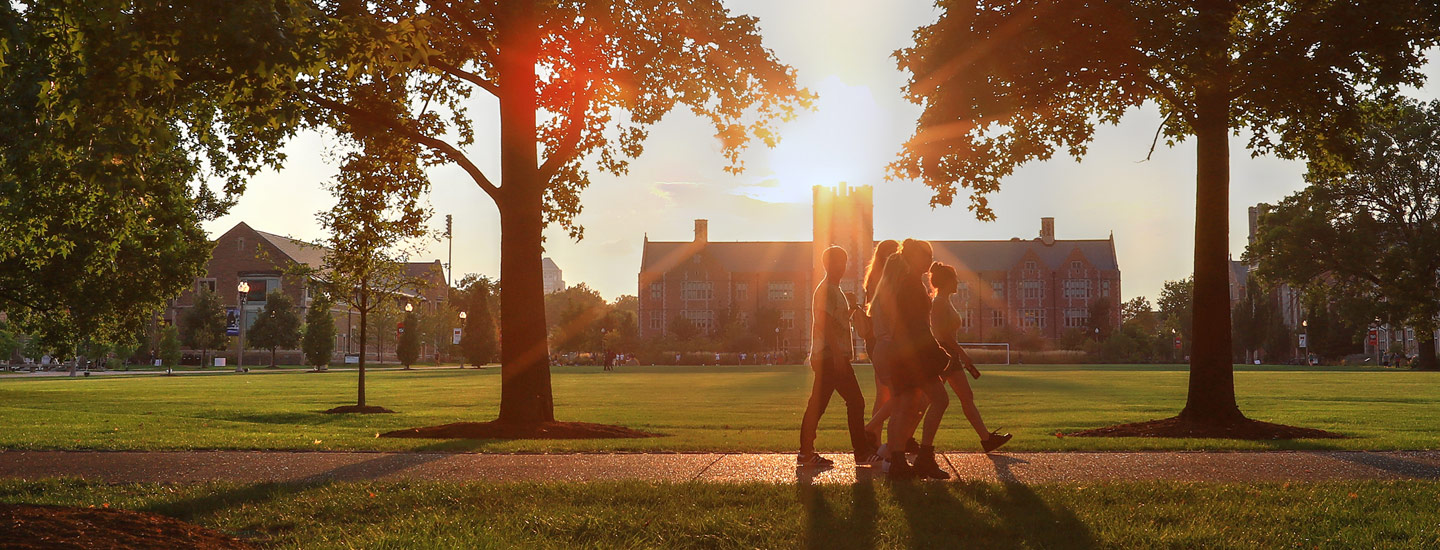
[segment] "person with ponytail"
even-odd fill
[[[955,268],[936,261],[929,269],[931,286],[935,289],[930,308],[930,323],[932,334],[937,342],[950,355],[950,361],[941,376],[950,386],[961,403],[964,414],[981,439],[982,448],[988,453],[1000,447],[1011,439],[1011,434],[988,431],[975,404],[973,392],[966,377],[965,372],[978,379],[981,375],[973,362],[956,340],[961,324],[961,319],[950,299],[958,291],[958,277]]]
[[[950,475],[940,468],[935,460],[933,442],[948,404],[948,397],[940,376],[950,359],[946,351],[937,343],[930,330],[930,297],[922,278],[933,258],[933,252],[928,242],[907,238],[901,245],[900,250],[887,264],[880,291],[881,321],[876,323],[878,336],[882,325],[888,326],[888,338],[877,338],[881,354],[895,361],[890,375],[892,392],[891,416],[887,431],[887,449],[890,454],[887,473],[890,479],[899,480],[915,478],[948,479]],[[904,444],[919,427],[923,412],[924,422],[919,449],[913,465],[906,462]],[[893,350],[886,350],[883,339],[893,343]],[[895,269],[888,264],[900,263]]]
[[[858,334],[864,342],[867,356],[871,360],[876,389],[872,412],[872,417],[876,415],[884,404],[889,401],[891,394],[889,383],[889,363],[875,360],[876,333],[870,309],[875,301],[884,269],[890,256],[898,251],[899,242],[892,240],[886,240],[878,243],[863,276],[863,298],[867,303],[855,311],[852,321]],[[877,431],[872,433],[878,446],[879,435]]]

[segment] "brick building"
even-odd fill
[[[268,293],[278,290],[288,295],[296,305],[302,318],[314,301],[313,286],[307,277],[294,274],[290,268],[300,265],[316,270],[321,270],[327,248],[287,237],[255,230],[245,223],[240,222],[215,240],[205,274],[195,280],[194,285],[169,302],[163,313],[164,322],[176,323],[186,309],[193,306],[196,292],[203,287],[213,290],[226,310],[235,310],[246,327],[250,326],[265,307]],[[425,283],[401,290],[400,298],[416,302],[422,308],[439,308],[448,300],[448,294],[442,264],[436,260],[432,262],[412,262],[405,265],[405,277]],[[346,353],[352,336],[358,346],[358,316],[351,314],[343,304],[332,305],[331,312],[336,321],[336,353]],[[238,285],[242,280],[249,283],[244,310],[240,312]]]
[[[794,350],[808,345],[810,295],[823,274],[818,257],[825,248],[838,244],[850,253],[851,264],[843,289],[863,298],[859,280],[875,246],[872,191],[869,186],[849,187],[842,184],[838,189],[815,186],[813,242],[713,242],[708,239],[708,220],[696,220],[692,241],[652,241],[645,237],[638,287],[640,335],[649,339],[665,334],[675,316],[689,320],[704,332],[714,332],[727,312],[743,323],[765,307],[780,313],[781,326],[771,346]],[[1072,329],[1090,329],[1092,305],[1104,300],[1111,308],[1110,324],[1118,327],[1121,290],[1113,239],[1056,240],[1053,218],[1043,218],[1038,238],[997,241],[932,241],[936,260],[955,266],[960,277],[960,288],[954,298],[967,338],[984,339],[1019,330],[1053,340]]]

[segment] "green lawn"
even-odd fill
[[[238,449],[552,451],[786,451],[795,450],[798,424],[811,378],[806,368],[789,367],[623,367],[612,373],[593,367],[557,367],[553,378],[557,418],[623,425],[668,435],[660,438],[629,440],[525,441],[453,441],[376,438],[378,431],[493,418],[497,411],[499,369],[388,371],[369,375],[369,402],[399,411],[388,415],[325,415],[318,411],[354,402],[354,372],[190,375],[170,377],[145,375],[50,379],[0,378],[0,449]],[[1207,440],[1058,438],[1055,433],[1174,415],[1183,405],[1187,373],[1181,366],[991,366],[975,385],[981,411],[992,427],[1004,427],[1017,435],[1010,450],[1169,449],[1440,449],[1440,379],[1433,373],[1394,370],[1282,367],[1240,369],[1235,378],[1241,408],[1253,418],[1338,431],[1352,439],[1269,442]],[[971,451],[979,445],[956,405],[951,407],[938,443],[942,448]],[[842,403],[836,396],[822,426],[820,448],[841,451],[846,445]],[[856,366],[867,396],[871,394],[869,367]]]
[[[316,485],[201,485],[106,484],[69,480],[0,481],[0,502],[120,508],[161,513],[228,532],[262,546],[282,548],[786,548],[1155,548],[1433,548],[1440,544],[1440,485],[1435,482],[1349,482],[1306,484],[1164,484],[1150,483],[1026,485],[970,482],[931,484],[864,483],[836,486],[605,483],[565,484],[336,483]]]

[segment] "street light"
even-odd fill
[[[245,337],[245,304],[250,290],[250,286],[247,281],[241,280],[237,286],[239,307],[237,323],[238,323],[239,348],[237,355],[237,364],[234,372],[244,372],[243,365],[244,335]]]
[[[413,305],[409,303],[406,303],[404,308],[407,313],[414,311],[413,310]]]
[[[466,330],[466,320],[468,316],[466,311],[461,311],[458,315],[461,324],[462,338],[465,330]],[[460,353],[460,366],[459,368],[463,369],[464,367],[465,355],[463,347]]]
[[[1302,320],[1301,348],[1307,365],[1312,365],[1308,352],[1308,320]]]

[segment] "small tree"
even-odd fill
[[[182,344],[191,349],[201,350],[201,368],[207,367],[206,360],[208,350],[221,348],[226,338],[226,313],[217,296],[207,288],[202,288],[197,292],[194,305],[182,314],[180,321]]]
[[[331,302],[327,298],[323,297],[312,302],[306,314],[303,340],[302,345],[307,364],[311,365],[318,371],[326,370],[331,359],[334,346],[335,327],[333,318],[330,313]]]
[[[299,344],[301,319],[291,298],[280,290],[273,290],[266,296],[266,305],[252,326],[247,329],[248,345],[254,349],[269,349],[271,353],[270,369],[276,367],[276,353],[279,348],[293,349]]]
[[[397,359],[408,371],[419,357],[420,335],[419,318],[414,311],[407,311],[404,315],[397,341],[396,349]]]
[[[466,318],[462,328],[461,351],[468,361],[478,366],[493,362],[499,356],[499,346],[493,312],[490,303],[490,299],[494,283],[486,278],[481,278],[469,285],[466,294],[467,303],[465,308]]]
[[[177,328],[173,326],[167,326],[162,330],[158,346],[158,354],[161,361],[161,366],[165,368],[168,372],[172,371],[179,363],[181,356],[181,344]]]

